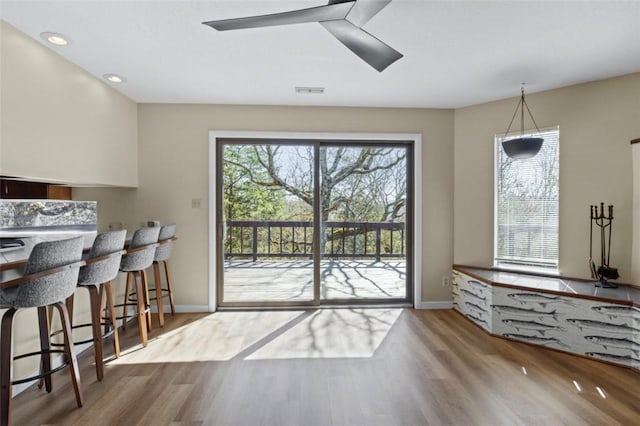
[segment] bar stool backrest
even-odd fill
[[[118,275],[122,255],[116,256],[81,267],[78,280],[78,284],[90,284],[99,285],[113,280]],[[95,239],[91,248],[88,259],[104,256],[116,252],[121,251],[124,247],[126,236],[126,230],[117,230],[98,234]]]
[[[155,253],[155,247],[149,247],[151,248],[123,255],[120,266],[120,271],[138,271],[146,269],[152,265]],[[128,249],[132,249],[152,244],[157,242],[159,237],[160,227],[150,227],[146,228],[139,228],[134,234]]]
[[[168,260],[172,254],[173,240],[160,245],[156,249],[155,254],[154,261],[161,261]],[[176,224],[174,223],[172,224],[168,224],[161,227],[158,241],[161,242],[169,239],[175,236],[176,230]]]
[[[36,307],[49,305],[67,299],[75,290],[80,266],[72,268],[67,268],[58,273],[26,282],[17,287],[13,307],[17,308],[24,307]],[[84,238],[81,236],[70,239],[42,242],[35,245],[25,266],[24,275],[32,274],[74,263],[81,260],[84,242]]]

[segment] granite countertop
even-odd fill
[[[616,303],[632,304],[640,308],[640,287],[620,284],[617,288],[602,288],[594,286],[598,281],[588,281],[568,278],[539,276],[523,273],[503,271],[497,269],[458,265],[454,265],[454,269],[496,286],[523,288],[542,292],[595,300],[610,301]]]
[[[90,247],[97,233],[97,201],[47,200],[8,200],[0,200],[0,238],[20,240],[22,246],[0,249],[0,264],[15,262],[26,260],[36,244],[43,241],[64,239],[80,235],[84,237],[84,247]]]

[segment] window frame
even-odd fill
[[[216,197],[217,167],[217,145],[225,139],[283,139],[298,140],[302,139],[347,141],[374,141],[378,140],[393,141],[413,141],[413,159],[412,163],[414,180],[412,189],[413,203],[412,213],[413,217],[413,229],[412,276],[413,308],[422,309],[426,306],[438,305],[446,302],[422,302],[422,287],[420,278],[422,274],[422,221],[418,219],[422,217],[423,169],[422,161],[423,155],[422,133],[353,133],[313,132],[253,131],[211,130],[209,135],[209,216],[208,220],[209,228],[209,254],[208,258],[209,284],[208,310],[214,313],[217,309],[217,245],[217,241],[223,233],[218,228],[216,220],[218,215],[219,203]]]
[[[528,129],[523,132],[519,131],[511,132],[507,134],[495,134],[494,137],[494,200],[494,210],[493,217],[494,221],[493,262],[493,267],[499,269],[547,274],[558,274],[560,267],[560,178],[560,126],[556,125],[537,129]],[[524,263],[500,261],[498,256],[499,244],[499,166],[499,159],[502,141],[522,136],[527,137],[538,136],[542,133],[548,133],[551,132],[556,132],[557,136],[557,191],[558,195],[557,200],[557,218],[558,222],[557,245],[557,256],[555,260],[555,265],[546,266],[540,265],[528,265]]]

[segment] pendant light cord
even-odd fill
[[[535,126],[538,133],[540,134],[541,132],[527,104],[524,98],[524,89],[521,90],[523,90],[522,101],[523,105],[526,107],[530,117]],[[524,124],[522,124],[522,128],[524,129]]]
[[[524,97],[524,92],[522,92],[522,94],[517,106],[514,112],[510,122],[507,130],[505,133],[504,137],[506,138],[509,132],[513,122],[521,105],[523,101]],[[522,91],[524,91],[524,88],[522,88]]]
[[[526,107],[528,113],[531,119],[534,124],[538,134],[542,134],[527,104],[525,99],[524,88],[524,84],[522,84],[521,89],[521,96],[519,101],[514,112],[507,130],[504,136],[506,138],[509,132],[515,118],[518,112],[518,108],[520,108],[521,116],[521,138],[524,134],[524,108]]]

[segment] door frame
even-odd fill
[[[411,263],[412,269],[407,275],[413,277],[413,304],[415,308],[419,308],[421,304],[422,236],[421,216],[422,206],[422,134],[390,133],[337,133],[242,131],[230,131],[216,130],[209,132],[209,229],[208,260],[209,266],[208,291],[208,304],[210,312],[215,312],[217,308],[217,292],[218,262],[217,243],[220,231],[216,222],[219,201],[217,197],[216,187],[217,181],[217,148],[218,144],[230,139],[255,139],[294,141],[323,141],[377,143],[387,143],[395,141],[412,142],[413,146],[413,164],[408,164],[413,170],[413,185],[412,189],[413,207],[413,246]]]

